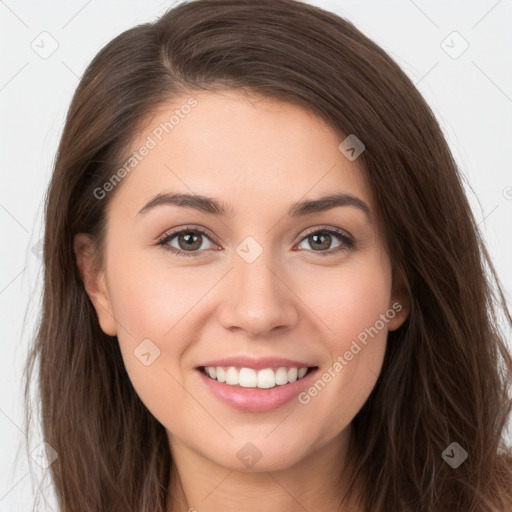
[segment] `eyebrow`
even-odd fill
[[[236,217],[236,212],[232,206],[228,204],[210,197],[195,194],[173,193],[161,193],[152,198],[137,214],[142,215],[159,206],[166,205],[174,205],[182,207],[191,208],[209,214],[225,217]],[[361,199],[351,194],[345,193],[335,193],[316,199],[311,199],[292,203],[287,215],[294,218],[301,217],[315,213],[322,212],[338,207],[350,206],[361,210],[371,222],[371,212],[369,206]]]

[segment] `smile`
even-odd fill
[[[268,412],[281,407],[297,398],[298,395],[311,385],[319,367],[293,367],[261,368],[257,369],[245,367],[223,366],[202,366],[196,368],[197,374],[205,387],[216,399],[232,408],[247,412]]]

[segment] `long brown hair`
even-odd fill
[[[42,316],[27,363],[25,393],[27,404],[34,365],[37,361],[44,439],[59,455],[49,467],[61,512],[164,511],[174,497],[167,492],[173,466],[164,427],[149,412],[138,397],[125,370],[117,339],[103,333],[78,271],[73,250],[73,236],[81,231],[94,236],[100,248],[105,232],[106,208],[119,186],[99,201],[94,193],[127,162],[129,144],[156,107],[178,95],[200,90],[243,89],[274,99],[291,102],[316,114],[341,135],[355,134],[367,147],[360,157],[366,179],[373,192],[393,270],[404,279],[411,299],[411,313],[400,329],[389,333],[383,369],[369,398],[353,421],[354,435],[349,454],[356,461],[354,477],[365,481],[360,498],[366,512],[459,510],[485,512],[512,510],[512,456],[503,439],[512,404],[508,386],[512,380],[512,360],[500,329],[500,313],[512,324],[502,289],[463,189],[463,180],[432,111],[407,76],[385,52],[348,21],[328,11],[293,0],[196,0],[173,7],[157,20],[128,29],[103,47],[86,69],[70,105],[46,199],[44,250],[44,282]],[[468,452],[468,460],[453,469],[441,455],[453,441]]]

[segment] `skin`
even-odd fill
[[[139,397],[166,430],[175,467],[168,488],[180,498],[173,510],[221,511],[259,511],[334,510],[345,489],[350,468],[344,463],[353,419],[370,395],[381,369],[388,330],[398,329],[410,310],[402,284],[393,279],[392,266],[384,246],[372,196],[356,160],[351,162],[337,148],[343,139],[317,117],[296,106],[231,91],[193,94],[199,104],[156,146],[118,186],[109,207],[103,266],[94,269],[92,240],[83,233],[74,238],[77,261],[103,331],[118,338],[127,371]],[[398,301],[402,308],[307,405],[294,400],[271,412],[241,412],[217,400],[202,383],[195,367],[208,360],[236,355],[289,357],[318,364],[320,376],[350,348],[352,341]],[[231,204],[238,216],[224,218],[180,206],[162,205],[140,216],[138,212],[156,193],[178,192],[208,195]],[[335,192],[348,192],[363,200],[371,208],[371,221],[357,207],[345,206],[299,218],[285,217],[292,202],[320,197]],[[163,233],[187,227],[203,227],[214,236],[204,237],[195,257],[178,257],[156,243]],[[344,243],[334,236],[316,252],[307,229],[342,228],[355,239],[355,247],[324,257],[318,254]],[[185,95],[160,108],[134,140],[133,151],[141,146],[154,129],[189,99]],[[147,367],[134,356],[134,349],[147,338],[160,349],[160,356]],[[249,265],[235,250],[247,236],[252,236],[261,246],[263,253]],[[261,451],[261,459],[248,469],[236,455],[250,441]],[[170,245],[184,250],[185,243],[175,236]],[[352,503],[343,510],[358,511]]]

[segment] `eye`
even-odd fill
[[[190,228],[186,228],[181,230],[166,234],[162,238],[157,245],[162,245],[166,249],[180,256],[188,257],[188,256],[197,256],[197,249],[204,249],[203,242],[204,239],[211,240],[206,231],[196,228],[192,229]],[[170,244],[176,238],[177,247]]]
[[[199,254],[210,247],[204,247],[203,243],[205,239],[212,243],[211,237],[205,230],[197,228],[188,228],[164,234],[156,244],[161,246],[180,257],[199,256]],[[314,252],[321,256],[327,256],[349,250],[354,247],[355,243],[351,236],[341,230],[331,228],[329,229],[317,229],[308,233],[300,242],[307,241],[313,249],[309,252]],[[332,242],[333,238],[337,239],[341,242],[336,246],[327,251]],[[177,246],[172,244],[175,239]]]
[[[308,243],[319,256],[329,256],[343,251],[347,251],[354,247],[354,241],[349,235],[338,229],[324,229],[312,231],[303,238],[301,242],[307,241]],[[339,244],[332,249],[328,250],[322,250],[325,249],[329,249],[333,239],[333,234],[335,239],[336,238],[341,241]]]

